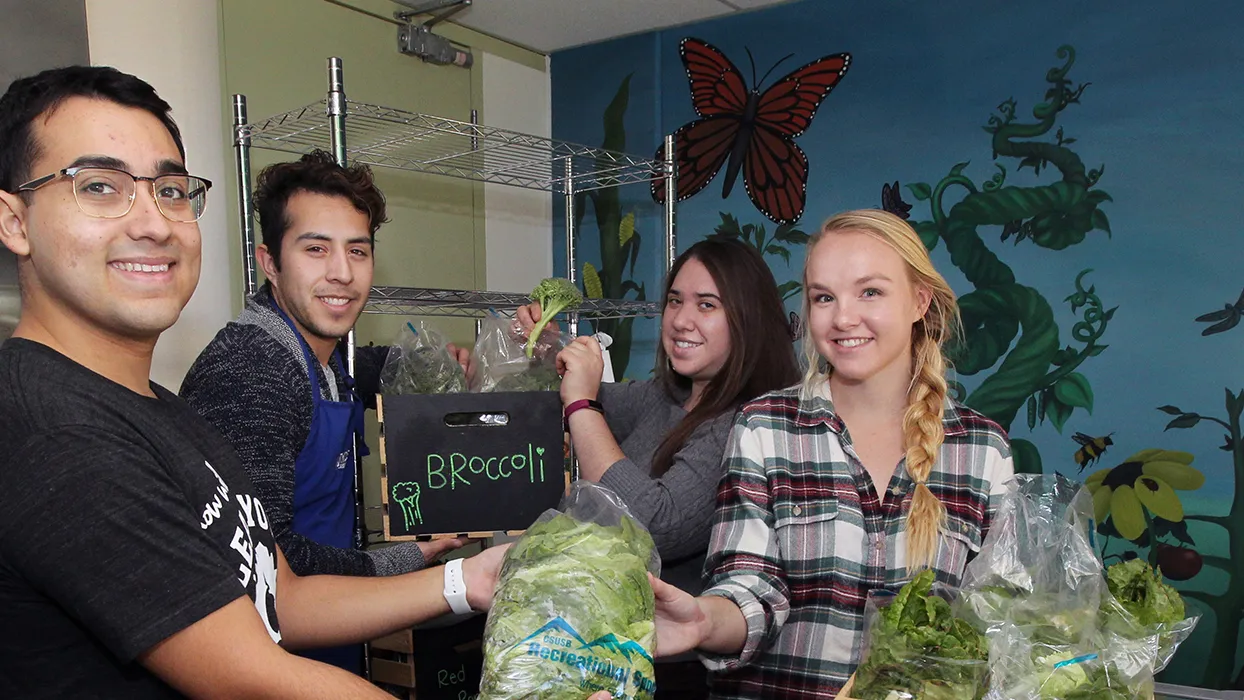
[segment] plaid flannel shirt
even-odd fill
[[[737,603],[746,618],[747,639],[739,657],[703,656],[711,672],[713,698],[833,699],[860,661],[867,593],[874,589],[896,590],[907,581],[905,521],[914,486],[904,461],[897,466],[883,504],[852,446],[845,424],[835,412],[826,386],[810,399],[800,401],[799,386],[769,394],[742,407],[727,448],[705,573],[709,583],[705,595],[720,595]],[[938,580],[957,586],[971,552],[978,552],[999,499],[1013,470],[1008,439],[1000,425],[949,399],[944,414],[945,442],[926,484],[948,510],[933,564]]]

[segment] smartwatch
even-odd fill
[[[470,613],[472,609],[467,600],[466,593],[466,584],[462,569],[463,565],[463,559],[459,558],[450,561],[444,565],[444,581],[443,594],[453,613],[460,615]]]

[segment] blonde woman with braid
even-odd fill
[[[910,225],[883,211],[861,210],[832,216],[809,243],[804,272],[807,370],[802,384],[746,403],[737,418],[726,453],[706,568],[706,591],[697,598],[656,580],[658,656],[697,648],[712,674],[712,698],[826,699],[835,697],[860,660],[865,599],[871,589],[897,589],[923,568],[933,568],[939,580],[956,585],[971,554],[980,548],[998,497],[1013,472],[1007,435],[996,423],[948,398],[943,348],[959,325],[956,299]]]

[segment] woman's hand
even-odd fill
[[[670,656],[695,649],[707,638],[711,623],[705,609],[697,598],[649,574],[649,579],[655,595],[656,657]]]
[[[562,377],[560,388],[560,395],[564,405],[583,399],[597,399],[604,367],[600,344],[592,336],[580,336],[558,354],[556,359],[557,371]]]

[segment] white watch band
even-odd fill
[[[464,560],[460,558],[449,561],[444,567],[444,583],[443,594],[454,614],[465,614],[472,611],[466,596],[466,584],[462,569]]]

